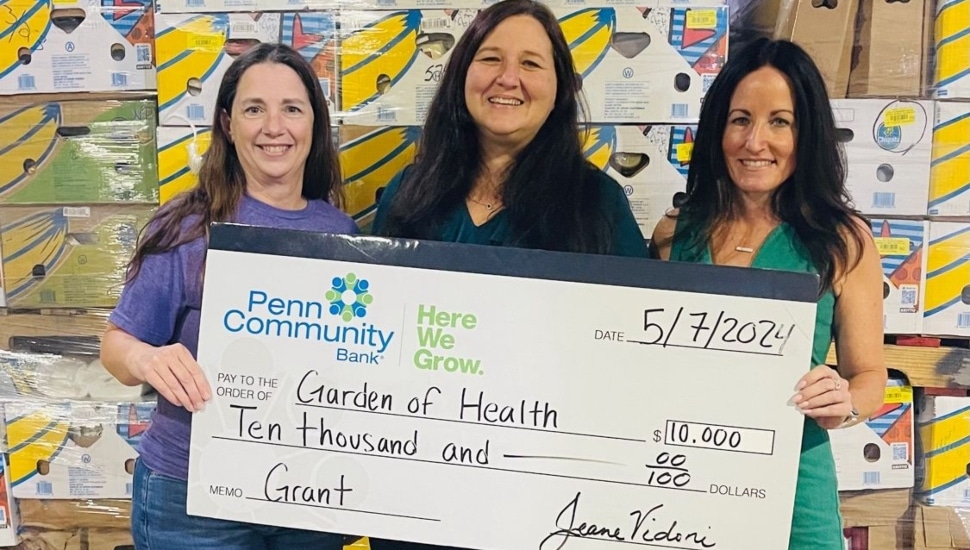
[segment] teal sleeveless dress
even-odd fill
[[[804,427],[789,550],[843,550],[844,546],[834,461],[827,432],[813,420],[805,417]],[[771,232],[753,258],[751,268],[817,273],[808,252],[791,227],[783,223]],[[830,290],[821,296],[817,304],[811,367],[824,364],[833,334],[832,327],[835,303],[835,295]],[[709,264],[713,261],[708,247],[696,254],[687,247],[692,233],[683,231],[682,222],[678,221],[676,238],[672,244],[670,260],[675,261],[690,261]]]

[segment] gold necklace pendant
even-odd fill
[[[748,247],[740,246],[736,246],[734,251],[748,253],[753,253],[755,249]]]

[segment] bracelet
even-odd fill
[[[851,409],[850,414],[845,417],[844,418],[839,427],[844,428],[851,426],[858,422],[860,418],[860,414],[853,404]]]

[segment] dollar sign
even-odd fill
[[[662,439],[662,433],[659,429],[654,431],[654,436],[653,440],[656,442],[660,442]]]

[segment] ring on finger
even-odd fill
[[[842,385],[842,381],[841,377],[839,377],[834,379],[835,385],[835,390],[840,390]]]

